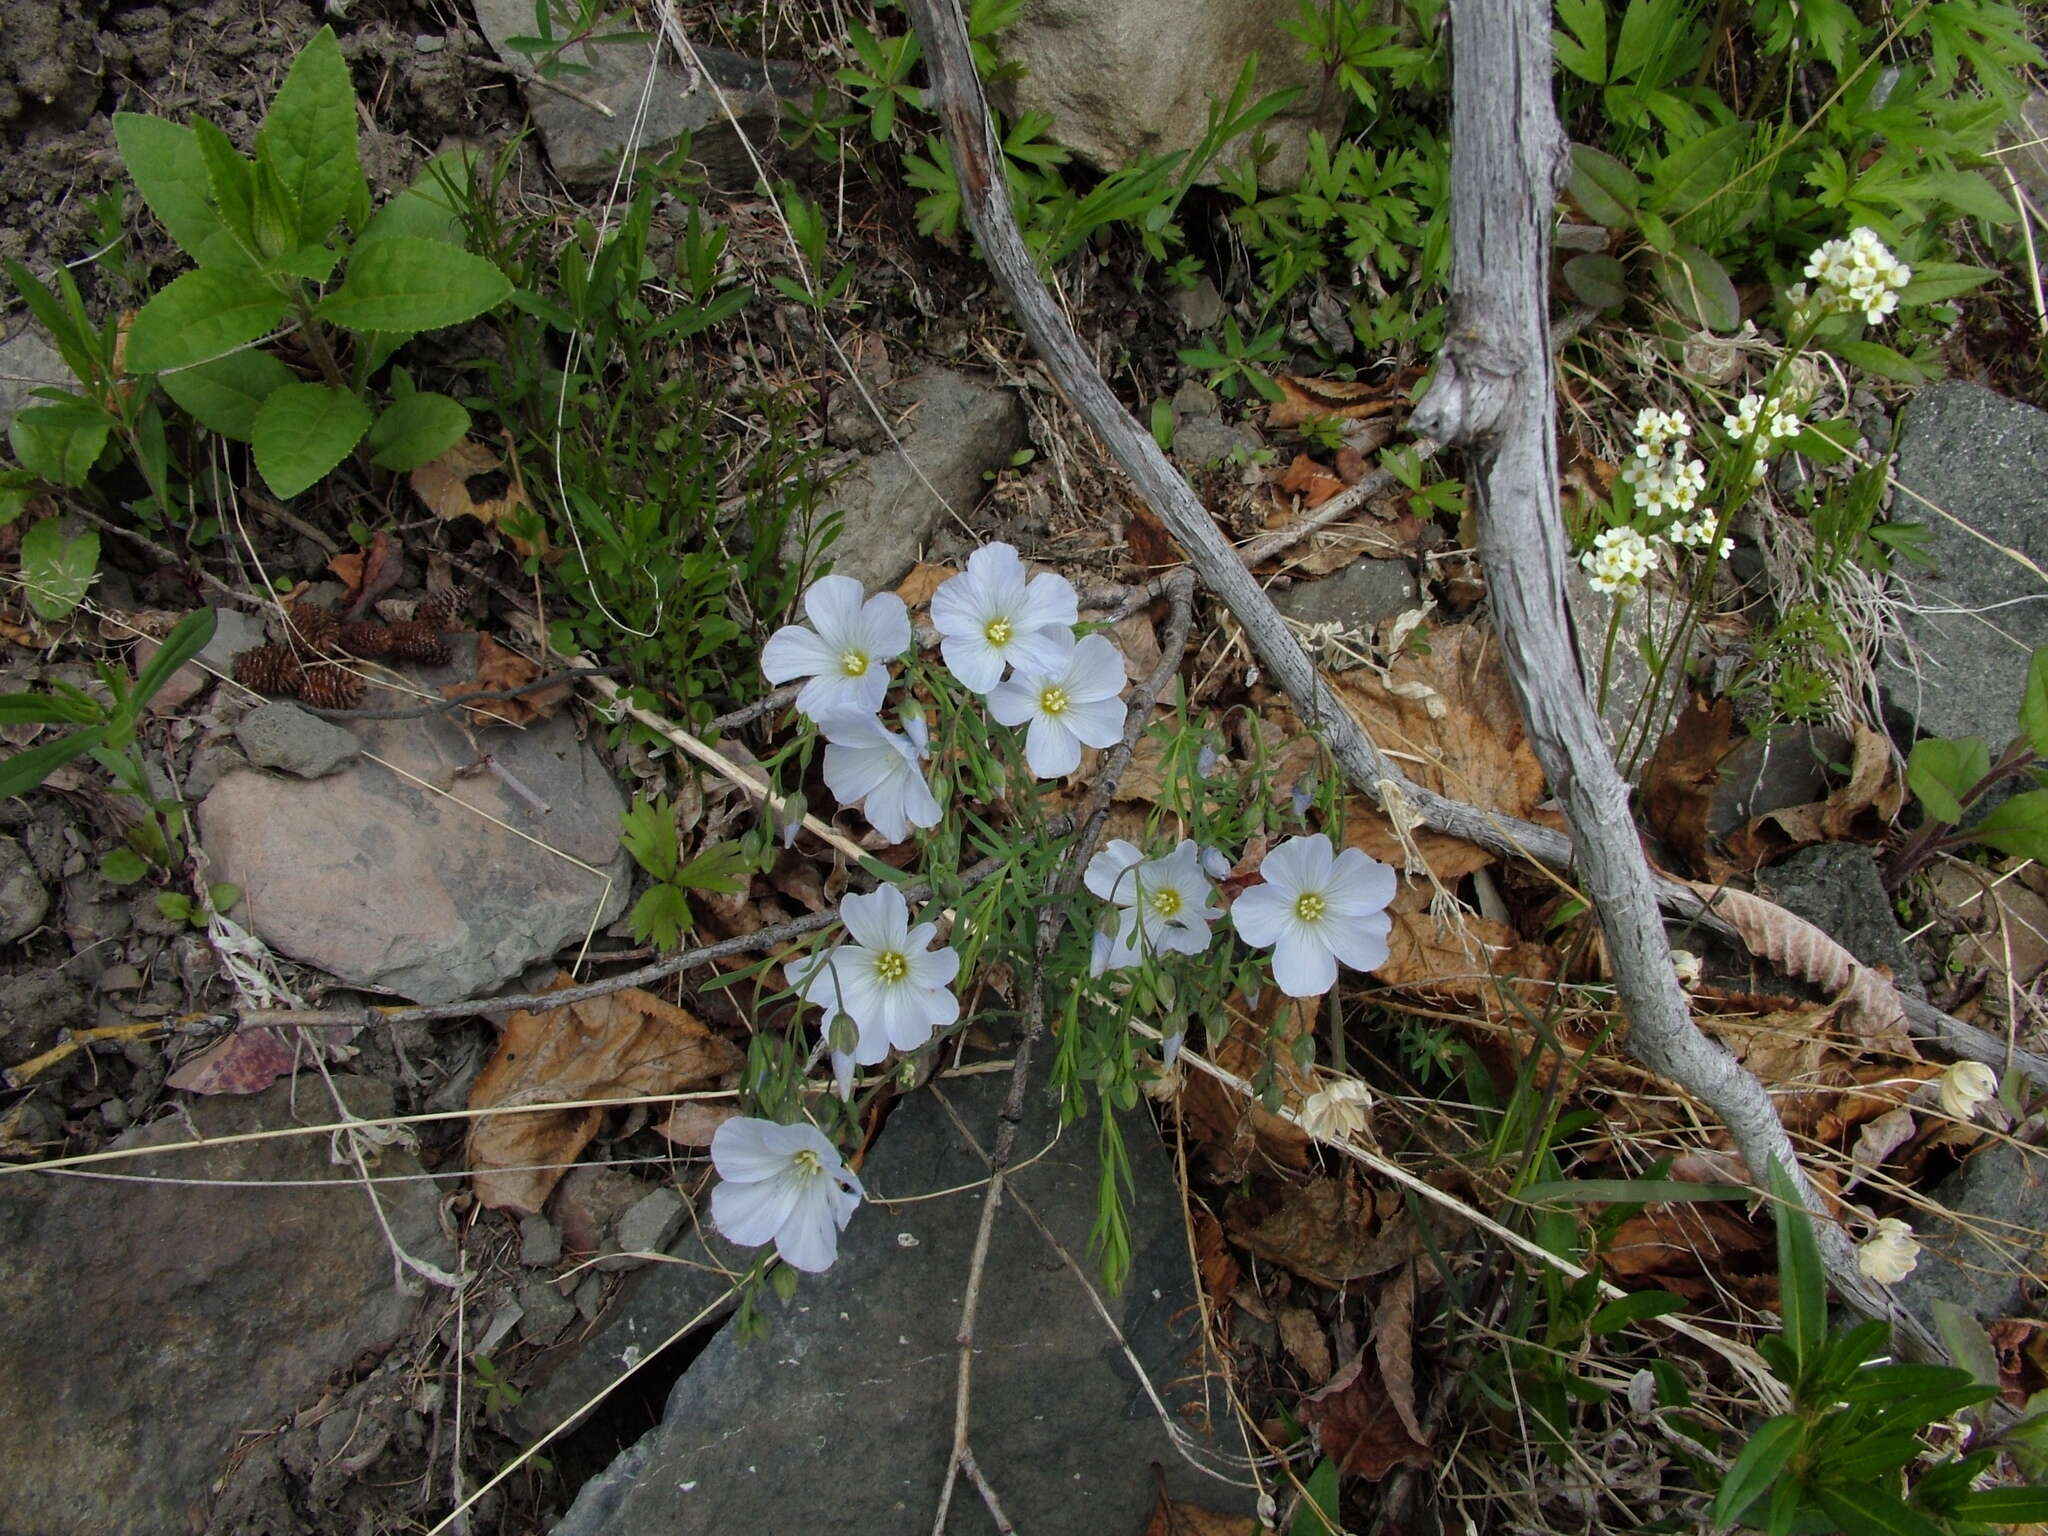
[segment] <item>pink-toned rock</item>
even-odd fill
[[[617,840],[624,799],[566,716],[530,727],[461,728],[445,714],[425,720],[344,722],[363,743],[365,757],[340,773],[309,782],[240,769],[224,775],[199,808],[198,823],[214,878],[239,884],[244,894],[234,914],[274,948],[350,983],[381,987],[422,1002],[448,1001],[494,989],[617,915],[627,898],[628,866]],[[424,692],[474,674],[474,639],[452,635],[452,666],[418,671]],[[364,707],[390,708],[418,702],[392,690],[372,689]]]

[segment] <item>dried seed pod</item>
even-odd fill
[[[459,615],[460,606],[459,599],[453,591],[444,591],[428,597],[419,602],[413,613],[413,622],[427,626],[437,633],[442,633],[453,627]]]
[[[300,699],[316,708],[345,710],[359,707],[365,694],[365,683],[360,675],[339,666],[316,666],[305,670],[298,690]]]
[[[232,659],[232,670],[236,680],[254,691],[270,696],[290,696],[299,690],[304,674],[300,659],[289,646],[267,644],[237,653]]]
[[[384,659],[392,654],[391,630],[389,626],[375,621],[356,621],[340,625],[337,640],[338,647],[351,656],[372,660]]]
[[[329,651],[335,647],[342,625],[332,610],[319,605],[301,602],[292,604],[287,611],[287,626],[292,639],[303,648],[317,653]]]
[[[436,628],[416,620],[390,625],[391,654],[396,657],[429,666],[447,665],[451,652]]]

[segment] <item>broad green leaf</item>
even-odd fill
[[[205,160],[193,130],[158,117],[131,113],[116,113],[114,121],[116,144],[142,198],[179,247],[202,267],[248,267],[253,259],[239,244],[210,201],[211,191]]]
[[[340,261],[340,253],[326,246],[296,246],[264,262],[262,269],[266,274],[305,279],[318,284],[326,281]]]
[[[256,412],[273,391],[296,380],[291,370],[270,353],[253,349],[234,352],[206,363],[160,375],[159,382],[172,400],[204,427],[230,440],[246,443],[252,440]]]
[[[257,467],[274,495],[287,499],[311,487],[343,460],[368,431],[372,420],[370,409],[358,397],[317,384],[296,382],[280,387],[265,400],[255,416],[252,441]]]
[[[356,102],[348,70],[331,27],[322,27],[299,53],[271,105],[256,142],[257,155],[275,170],[297,216],[294,244],[321,245],[330,239],[352,209],[369,196],[358,156]]]
[[[1681,243],[1669,254],[1652,257],[1651,270],[1673,306],[1688,323],[1719,332],[1733,331],[1741,322],[1740,303],[1728,273],[1717,260],[1695,245]]]
[[[1989,269],[1957,263],[1925,263],[1914,267],[1911,280],[1899,294],[1900,306],[1937,303],[1974,290],[1998,275]]]
[[[1938,1297],[1931,1301],[1932,1319],[1937,1333],[1953,1360],[1971,1373],[1978,1382],[1997,1387],[2000,1382],[1997,1359],[1985,1329],[1972,1314],[1951,1300]]]
[[[254,168],[251,162],[236,150],[224,132],[203,116],[194,116],[190,127],[206,171],[210,196],[218,216],[242,247],[255,250]]]
[[[1556,12],[1563,29],[1553,32],[1553,47],[1558,64],[1583,80],[1596,85],[1607,83],[1607,0],[1558,0]]]
[[[2003,1525],[2048,1521],[2048,1487],[1988,1489],[1967,1493],[1961,1499],[1955,1512],[1958,1516],[1971,1520]]]
[[[1811,1216],[1802,1202],[1797,1184],[1782,1164],[1773,1157],[1769,1170],[1769,1186],[1774,1198],[1783,1338],[1803,1376],[1824,1348],[1827,1328],[1825,1278]]]
[[[1834,465],[1845,462],[1861,434],[1861,427],[1852,421],[1837,419],[1809,423],[1786,445],[1792,450],[1814,459],[1821,464]]]
[[[2048,861],[2048,788],[2017,794],[1998,805],[1968,832],[1974,838],[2002,852],[2019,857]]]
[[[2037,756],[2048,758],[2048,645],[2035,650],[2031,657],[2018,718],[2022,732],[2031,748]]]
[[[391,199],[373,215],[355,243],[359,247],[374,241],[400,235],[460,245],[465,235],[459,213],[461,190],[469,184],[478,152],[472,148],[450,150],[430,160],[409,186]]]
[[[463,323],[488,311],[511,295],[511,283],[492,262],[441,242],[412,236],[394,235],[356,249],[341,286],[318,306],[321,318],[356,331],[415,333]]]
[[[1660,162],[1652,174],[1654,206],[1679,220],[1724,191],[1741,165],[1753,125],[1739,120],[1716,128],[1674,150]]]
[[[217,624],[217,612],[212,608],[202,608],[189,613],[168,634],[149,661],[138,673],[133,694],[134,706],[139,709],[148,703],[176,670],[199,653],[213,637]]]
[[[55,622],[69,615],[83,599],[96,577],[100,546],[99,533],[90,529],[67,537],[56,518],[45,518],[23,534],[19,550],[22,581],[33,609],[45,620]]]
[[[1802,1441],[1804,1425],[1796,1415],[1786,1414],[1771,1418],[1759,1426],[1724,1477],[1712,1507],[1711,1520],[1716,1527],[1730,1525],[1771,1486]]]
[[[194,915],[191,898],[182,892],[163,891],[157,893],[155,899],[157,910],[166,920],[174,922],[190,922]]]
[[[1962,797],[1984,777],[1990,766],[1988,747],[1981,737],[1955,739],[1929,738],[1916,742],[1908,758],[1907,784],[1930,817],[1952,825],[1963,819]]]
[[[1338,1513],[1339,1493],[1339,1469],[1336,1461],[1324,1457],[1303,1483],[1303,1498],[1290,1527],[1289,1536],[1337,1536],[1343,1529]]]
[[[377,419],[366,440],[374,465],[397,472],[409,471],[436,458],[469,432],[471,414],[456,400],[435,392],[416,392],[389,405]]]
[[[1943,1528],[1909,1508],[1881,1480],[1867,1484],[1824,1485],[1813,1489],[1813,1497],[1848,1536],[1944,1536]]]
[[[1607,228],[1625,228],[1633,225],[1643,189],[1634,171],[1614,157],[1587,145],[1573,144],[1572,149],[1573,169],[1569,184],[1570,193],[1588,215]]]
[[[1925,382],[1927,376],[1919,366],[1889,346],[1874,342],[1854,340],[1836,340],[1827,344],[1842,360],[1868,373],[1906,384],[1919,384]]]
[[[680,861],[679,837],[670,800],[663,795],[650,800],[640,799],[621,816],[621,843],[632,858],[658,881],[671,881]]]
[[[125,359],[131,372],[160,373],[210,361],[266,334],[280,323],[286,312],[286,299],[246,269],[204,267],[176,278],[144,305],[130,328]]]
[[[149,865],[137,852],[127,847],[118,847],[111,850],[100,860],[99,871],[103,879],[116,886],[131,885],[144,878],[149,873]]]
[[[53,772],[65,763],[98,747],[105,738],[107,727],[94,726],[87,729],[12,755],[0,762],[0,800],[21,794],[38,786]]]
[[[1605,1336],[1642,1321],[1682,1311],[1687,1304],[1684,1298],[1670,1292],[1651,1290],[1631,1294],[1602,1306],[1587,1323],[1588,1333],[1594,1336]]]
[[[1620,309],[1627,297],[1626,271],[1617,258],[1602,252],[1576,255],[1563,265],[1563,277],[1575,296],[1584,303],[1605,313]]]
[[[1982,172],[1963,169],[1928,171],[1918,178],[1919,184],[1937,195],[1950,206],[1965,216],[1980,219],[1997,226],[2012,224],[2017,216],[2012,200],[1998,189]]]
[[[31,405],[19,411],[9,426],[9,441],[20,466],[49,483],[73,488],[82,485],[104,449],[113,423],[104,412],[81,399],[79,407],[60,405]]]

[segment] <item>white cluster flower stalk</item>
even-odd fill
[[[1804,275],[1819,285],[1814,296],[1825,311],[1859,311],[1868,324],[1876,325],[1896,310],[1900,292],[1911,282],[1911,272],[1869,227],[1858,226],[1846,238],[1828,241],[1813,252],[1804,269]]]
[[[1655,562],[1650,541],[1632,527],[1606,529],[1595,537],[1593,547],[1580,556],[1580,561],[1596,591],[1618,595],[1633,595]]]
[[[1704,462],[1686,455],[1693,427],[1683,412],[1647,408],[1639,412],[1635,427],[1636,442],[1630,460],[1622,470],[1622,479],[1635,488],[1637,503],[1652,516],[1689,513],[1695,508],[1707,482]]]

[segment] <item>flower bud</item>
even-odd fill
[[[1977,1061],[1966,1060],[1954,1063],[1944,1073],[1940,1081],[1939,1100],[1942,1110],[1957,1120],[1967,1122],[1974,1118],[1980,1105],[1996,1097],[1999,1086],[1997,1074],[1989,1066]]]
[[[856,1022],[843,1012],[834,1015],[827,1029],[827,1043],[832,1051],[851,1057],[857,1048],[859,1041],[859,1031]]]

